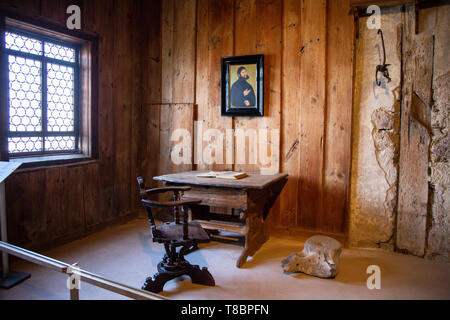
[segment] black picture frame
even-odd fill
[[[263,54],[253,55],[226,57],[221,58],[221,116],[264,116],[264,55]],[[246,74],[249,78],[243,78]]]

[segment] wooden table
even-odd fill
[[[167,185],[186,185],[191,186],[191,190],[184,192],[182,199],[202,199],[200,205],[192,207],[192,219],[199,221],[203,228],[238,233],[245,236],[245,246],[242,253],[237,261],[236,266],[241,267],[246,261],[248,256],[252,256],[269,238],[269,229],[265,221],[271,208],[287,181],[287,174],[262,175],[258,174],[251,174],[247,177],[238,180],[211,178],[201,178],[196,176],[204,171],[190,171],[180,173],[170,174],[154,177],[154,180],[162,181]],[[213,212],[212,208],[225,208],[227,213],[218,214]]]

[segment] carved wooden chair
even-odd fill
[[[141,289],[156,293],[162,291],[166,282],[182,275],[188,275],[191,279],[193,283],[211,286],[215,286],[215,281],[205,266],[202,270],[196,265],[191,265],[183,256],[196,248],[198,243],[208,243],[210,239],[208,235],[198,222],[194,221],[188,221],[189,205],[198,204],[202,200],[180,200],[182,192],[189,190],[191,187],[184,186],[147,189],[142,178],[137,177],[140,193],[141,201],[144,206],[147,213],[151,229],[151,235],[154,242],[163,243],[165,248],[165,254],[162,260],[157,267],[158,272],[152,277],[148,277]],[[167,222],[160,226],[156,225],[152,212],[152,208],[173,208],[174,218],[174,222]],[[150,199],[149,196],[160,194],[167,192],[173,192],[172,201],[162,202]],[[180,212],[182,216],[180,220]]]

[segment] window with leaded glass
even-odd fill
[[[10,157],[71,153],[78,153],[80,149],[79,118],[79,62],[80,50],[79,45],[40,35],[13,29],[6,29],[4,37],[4,46],[7,59],[8,89],[8,152]]]

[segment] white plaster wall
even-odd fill
[[[374,89],[375,75],[376,66],[382,63],[382,49],[380,37],[375,29],[368,29],[366,25],[368,18],[360,18],[359,35],[356,45],[356,64],[353,118],[353,144],[349,234],[349,245],[360,247],[383,247],[392,248],[392,237],[395,226],[395,208],[391,208],[396,192],[395,182],[397,178],[397,171],[393,162],[396,145],[386,149],[377,158],[372,130],[374,126],[371,120],[372,115],[376,109],[381,108],[394,114],[398,112],[401,70],[401,54],[400,50],[402,14],[400,7],[382,9],[381,20],[387,58],[386,63],[390,63],[389,70],[392,81]],[[379,44],[379,51],[375,45]]]

